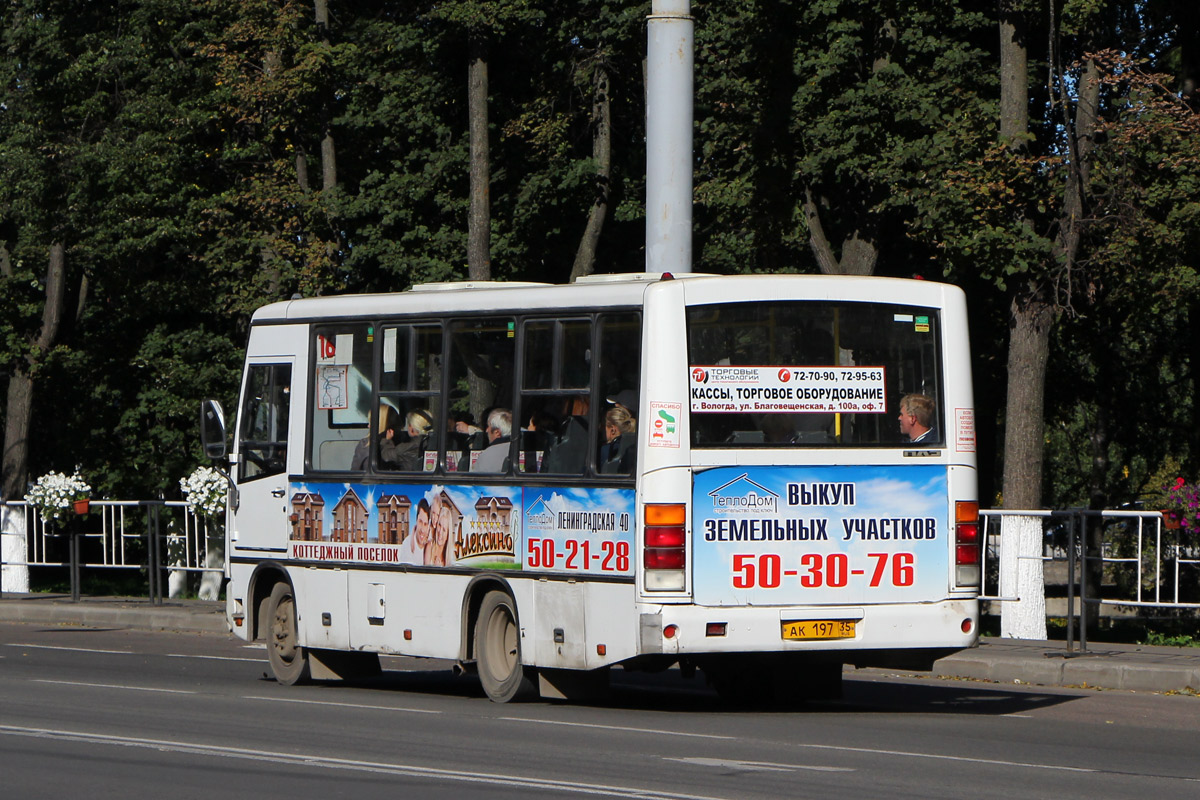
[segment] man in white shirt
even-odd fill
[[[477,473],[487,472],[494,473],[501,473],[505,471],[505,462],[509,458],[512,429],[512,412],[507,409],[498,408],[492,410],[488,416],[486,433],[489,439],[489,446],[480,454],[470,471]]]

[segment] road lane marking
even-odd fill
[[[45,645],[25,643],[3,643],[9,647],[100,654],[140,655],[132,651]],[[170,658],[188,658],[232,661],[250,663],[261,663],[263,659],[257,659],[195,654],[162,654]],[[142,654],[146,655],[157,655],[155,654]]]
[[[185,694],[190,695],[199,694],[195,691],[166,689],[138,686],[91,683],[60,680],[38,679],[31,679],[35,682],[50,684],[75,686],[93,688],[119,689],[135,691],[140,691],[175,694]]]
[[[697,757],[682,758],[674,757],[663,757],[669,761],[674,761],[693,765],[745,771],[789,772],[798,770],[828,772],[856,772],[856,768],[786,764],[768,762],[746,761]]]
[[[349,703],[330,701],[320,701],[301,699],[261,696],[245,696],[244,699],[265,701],[315,705],[324,706],[334,706],[340,708],[355,708],[382,711],[393,711],[428,714],[442,714],[446,712],[438,710],[421,709],[406,707],[387,707],[375,705]]]
[[[237,759],[305,767],[332,769],[530,789],[554,790],[561,793],[628,798],[636,800],[727,800],[720,797],[657,790],[645,787],[580,783],[573,781],[427,767],[413,765],[343,759],[320,755],[259,750],[167,740],[149,739],[61,730],[0,725],[0,735],[129,747],[176,753]]]
[[[51,650],[86,653],[99,654],[109,654],[136,655],[133,651],[114,650],[74,647],[44,645],[23,643],[14,643],[6,646],[21,648]]]
[[[913,758],[974,763],[996,766],[1109,775],[1118,775],[1128,777],[1174,780],[1193,783],[1200,783],[1200,777],[1192,777],[1100,768],[1085,768],[1051,764],[1044,764],[994,759],[879,749],[831,745],[792,743],[795,747],[803,748],[880,755],[889,755]]]
[[[738,737],[720,735],[684,732],[671,730],[653,729],[600,724],[596,723],[583,723],[513,717],[498,717],[497,720],[537,724],[566,726],[643,733],[657,735],[665,735],[722,740],[732,740]]]
[[[1093,768],[1086,768],[1028,762],[1022,762],[966,756],[960,756],[881,749],[817,744],[793,744],[797,747],[802,748],[879,755],[888,755],[915,758],[975,763],[988,765],[1087,773],[1105,772],[1105,770]]]

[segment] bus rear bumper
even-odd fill
[[[856,607],[710,607],[679,605],[644,606],[639,619],[639,654],[690,658],[712,654],[739,653],[821,653],[856,666],[884,666],[913,669],[930,669],[935,659],[978,644],[979,602],[974,598],[915,604]]]

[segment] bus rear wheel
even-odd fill
[[[533,683],[521,659],[520,634],[513,599],[506,592],[490,591],[484,596],[476,622],[475,639],[478,672],[484,691],[491,700],[498,703],[504,703],[530,695],[533,691]]]
[[[274,586],[268,604],[268,639],[267,648],[271,668],[278,682],[285,685],[306,684],[310,679],[310,668],[308,656],[304,648],[298,645],[297,621],[294,596],[290,585],[281,582]]]

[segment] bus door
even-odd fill
[[[236,549],[286,552],[290,527],[288,508],[288,449],[290,420],[303,413],[293,414],[291,410],[294,357],[269,356],[248,358],[238,419],[236,449],[236,472],[239,502],[233,517],[233,528],[230,534],[231,545]]]

